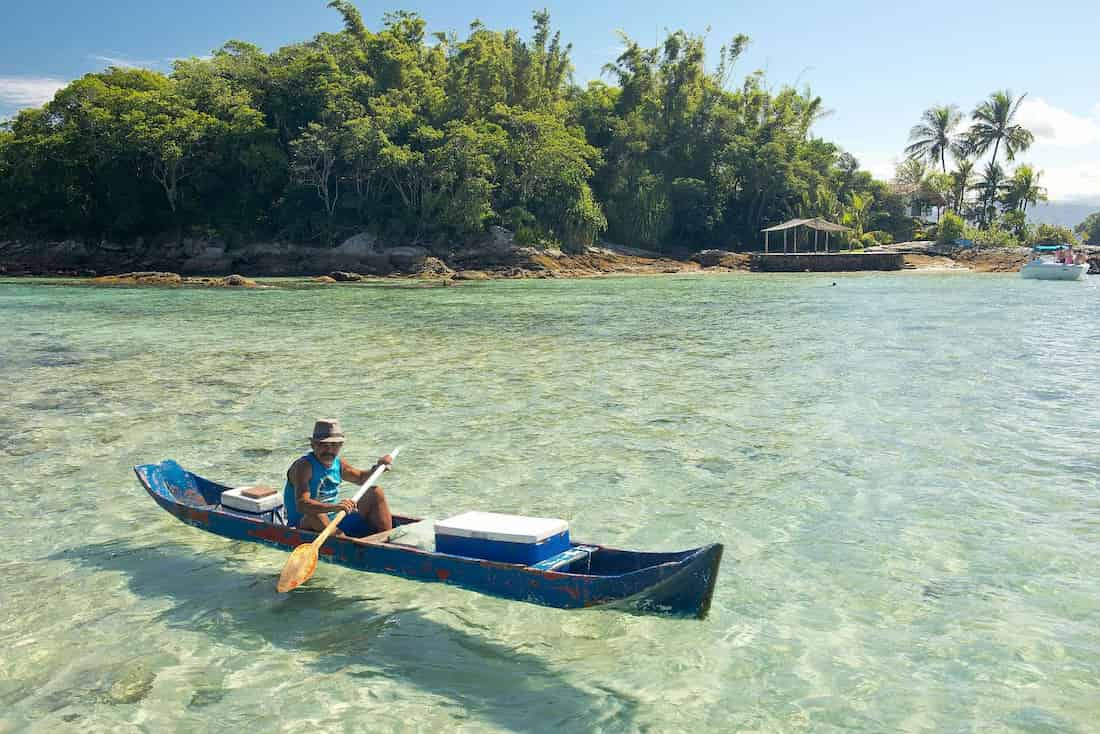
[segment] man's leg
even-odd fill
[[[318,515],[307,514],[303,515],[298,525],[299,528],[319,533],[325,529],[331,521],[330,517],[326,512]],[[343,535],[339,528],[333,532],[334,536],[338,537]]]
[[[375,533],[393,529],[392,515],[383,490],[380,486],[375,485],[369,488],[360,500],[357,506],[360,514],[370,525]]]

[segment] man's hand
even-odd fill
[[[344,510],[348,515],[352,515],[357,513],[357,507],[355,503],[350,499],[342,499],[338,504],[340,509]]]
[[[387,470],[392,463],[392,457],[388,454],[382,457],[377,461],[376,466],[385,466]]]

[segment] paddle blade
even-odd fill
[[[291,554],[280,576],[276,586],[277,592],[284,593],[290,591],[306,581],[314,574],[318,561],[318,550],[311,542],[297,546]]]

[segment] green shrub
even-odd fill
[[[1040,224],[1036,226],[1029,239],[1028,244],[1052,243],[1077,245],[1078,241],[1074,233],[1068,228],[1063,226],[1046,224]]]
[[[942,217],[937,228],[937,232],[936,241],[942,244],[952,243],[957,239],[964,237],[965,228],[965,224],[962,218],[953,212],[945,212]]]
[[[1017,247],[1021,244],[1011,232],[1003,228],[997,223],[984,230],[966,227],[963,234],[964,238],[972,240],[976,245],[984,247]]]
[[[505,211],[502,217],[502,223],[504,227],[511,230],[514,234],[514,243],[521,246],[546,247],[543,241],[544,236],[539,227],[538,222],[534,215],[524,208],[519,206],[514,206]]]
[[[1017,210],[1007,212],[1001,216],[1001,226],[1005,229],[1011,231],[1020,242],[1028,242],[1031,235],[1031,231],[1028,225],[1025,213]]]
[[[1082,242],[1094,245],[1100,245],[1100,212],[1096,212],[1091,214],[1082,222],[1075,227],[1075,232],[1081,236]]]

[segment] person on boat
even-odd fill
[[[382,487],[375,485],[366,491],[357,504],[350,499],[338,500],[338,488],[343,480],[361,485],[367,481],[371,473],[379,466],[389,467],[393,460],[388,454],[382,457],[369,469],[360,469],[341,458],[339,453],[346,439],[339,421],[332,419],[316,420],[311,439],[311,452],[298,459],[288,468],[284,496],[288,525],[319,532],[331,521],[333,513],[343,510],[347,512],[336,532],[358,537],[392,529],[392,516]]]

